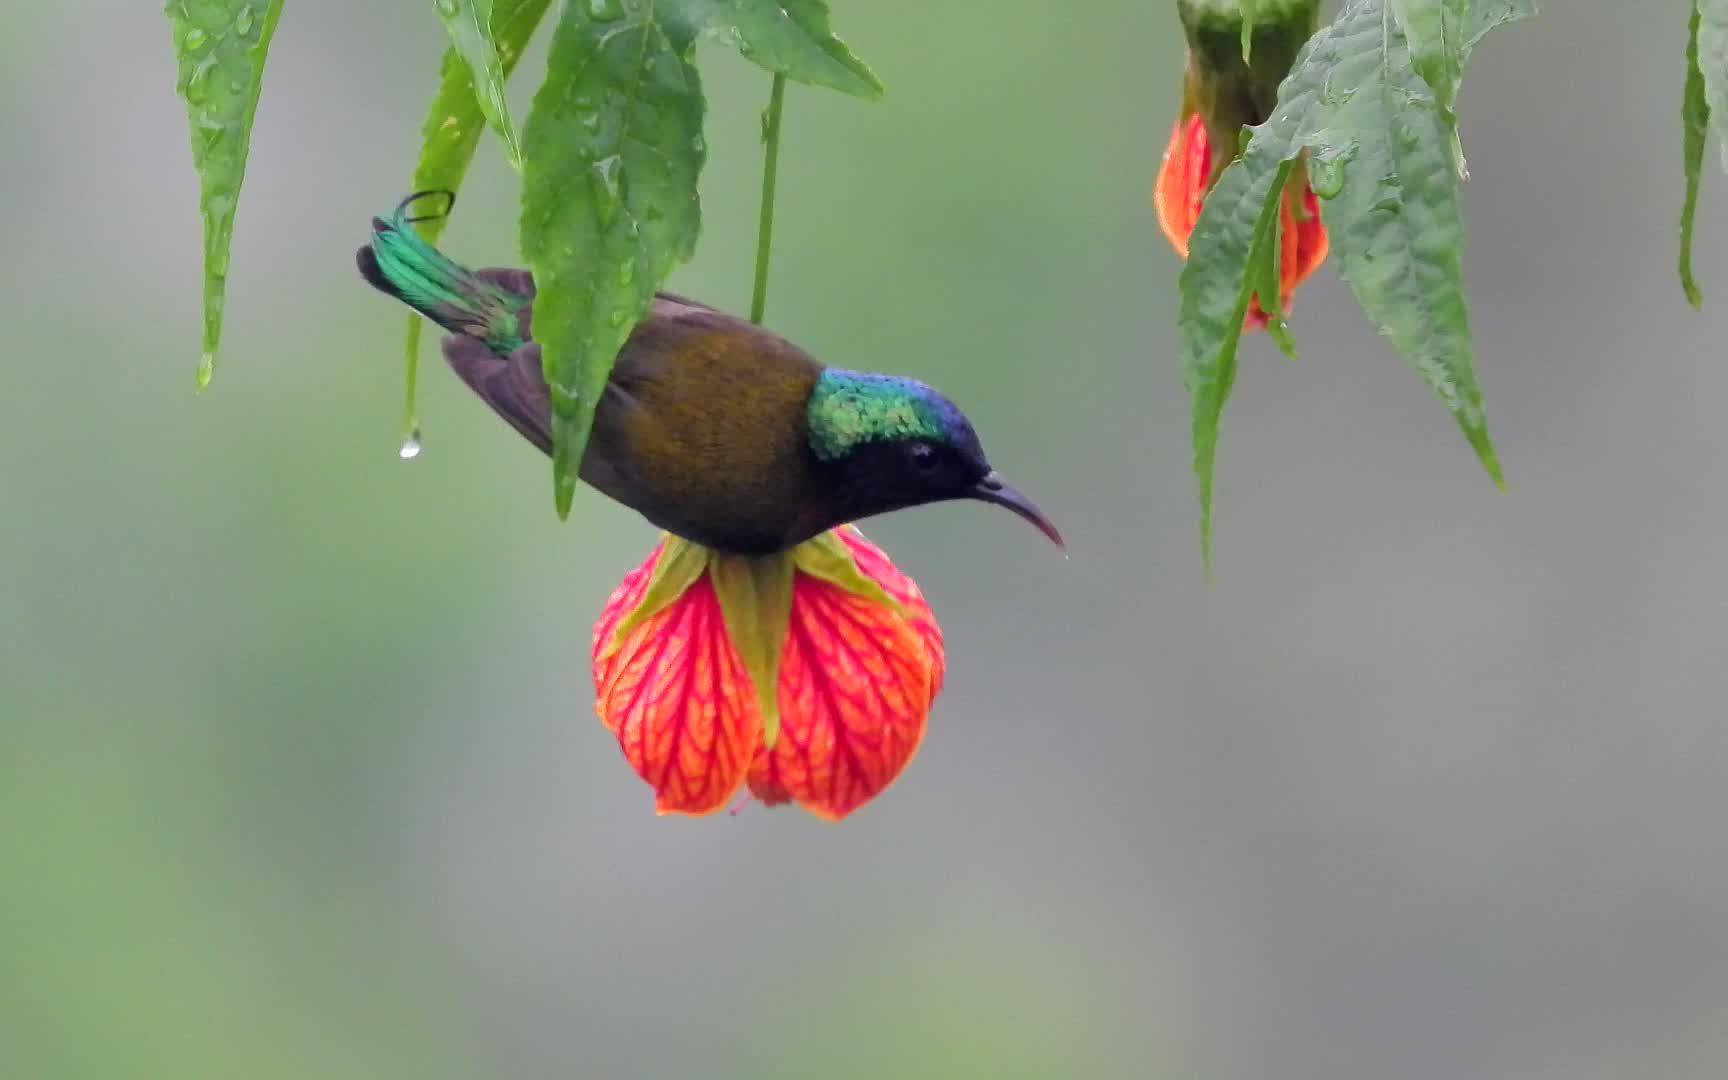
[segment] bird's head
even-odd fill
[[[809,447],[832,481],[834,524],[933,502],[970,499],[1003,506],[1031,523],[1060,547],[1063,540],[1053,523],[1028,499],[1003,481],[990,465],[971,423],[955,404],[935,389],[909,378],[828,367],[821,375],[808,403]]]

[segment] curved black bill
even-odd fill
[[[970,494],[971,498],[1007,508],[1037,528],[1060,548],[1065,549],[1065,545],[1058,529],[1037,507],[1034,503],[1015,489],[1003,482],[995,471],[991,471],[976,484]]]

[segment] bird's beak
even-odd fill
[[[998,474],[992,470],[976,483],[969,493],[970,498],[1007,508],[1036,527],[1056,545],[1065,550],[1064,542],[1057,528],[1037,507],[1031,500],[1001,480]]]

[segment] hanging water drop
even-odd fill
[[[399,448],[398,455],[401,460],[408,461],[417,458],[422,451],[421,431],[417,426],[411,429]]]
[[[213,376],[216,356],[214,352],[206,350],[202,353],[196,373],[196,386],[199,391],[204,390],[209,384]]]

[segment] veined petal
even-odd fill
[[[761,743],[761,723],[748,673],[726,633],[718,600],[708,575],[701,575],[672,601],[629,628],[620,640],[613,641],[616,628],[646,593],[654,556],[621,584],[595,628],[594,674],[599,718],[617,737],[626,759],[656,792],[656,809],[662,813],[708,814],[722,808],[742,781]]]
[[[774,747],[759,750],[748,776],[751,790],[767,805],[794,800],[818,816],[837,821],[890,785],[911,759],[923,738],[928,712],[943,674],[942,635],[916,586],[855,530],[841,529],[841,534],[861,570],[899,603],[895,606],[801,572],[795,579],[791,625],[781,660],[779,690],[781,730]]]
[[[625,618],[643,601],[655,567],[665,548],[663,540],[653,550],[644,562],[625,576],[606,601],[601,615],[593,627],[591,649],[595,664],[596,685],[599,685],[599,666],[604,655],[612,645],[618,628]],[[605,713],[600,716],[610,731],[616,729]]]
[[[859,570],[879,585],[901,605],[905,616],[923,640],[932,672],[930,695],[932,700],[940,690],[945,673],[945,649],[942,634],[933,613],[919,587],[913,579],[899,570],[881,549],[870,541],[854,526],[847,526],[836,531],[852,553]]]

